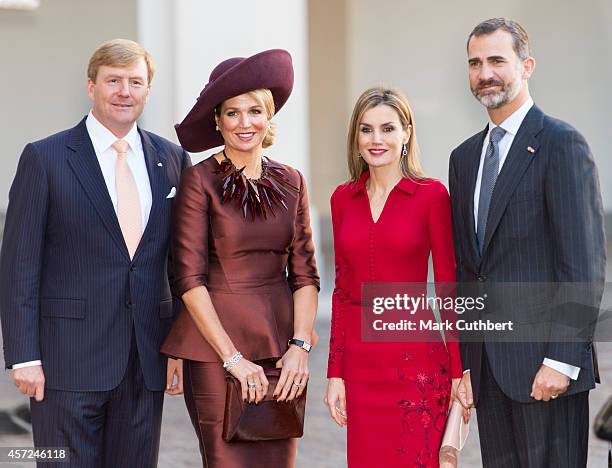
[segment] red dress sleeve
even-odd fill
[[[429,232],[434,273],[434,280],[436,284],[453,284],[456,280],[456,268],[452,232],[452,224],[450,200],[449,194],[443,184],[436,181],[429,214]],[[447,346],[450,356],[451,378],[460,378],[462,374],[462,367],[456,335],[447,333]],[[445,314],[442,310],[442,319],[447,318],[453,322],[457,319],[453,310]]]
[[[337,377],[344,378],[344,353],[346,337],[348,294],[345,283],[347,267],[342,257],[338,252],[339,240],[339,233],[341,228],[342,220],[341,214],[342,208],[338,194],[340,187],[331,195],[331,208],[334,244],[335,278],[335,287],[332,296],[332,313],[327,378]]]

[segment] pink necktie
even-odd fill
[[[132,259],[142,236],[142,231],[141,208],[136,182],[127,161],[127,153],[129,146],[127,142],[123,140],[118,140],[111,146],[116,150],[117,154],[115,169],[117,201],[117,212],[119,224],[129,252],[130,257]]]

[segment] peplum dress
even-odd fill
[[[331,334],[327,377],[344,378],[347,403],[347,459],[349,468],[402,467],[437,467],[439,450],[446,420],[452,378],[459,378],[462,374],[458,343],[454,341],[404,342],[364,342],[361,337],[361,285],[366,282],[427,282],[429,257],[431,253],[435,283],[455,283],[455,267],[449,194],[439,181],[429,179],[414,181],[403,177],[391,192],[377,222],[373,222],[366,187],[369,172],[365,171],[357,182],[350,182],[337,187],[331,198],[336,277],[332,301]]]
[[[293,337],[293,293],[300,288],[309,285],[319,286],[309,215],[307,192],[303,176],[291,167],[266,159],[261,178],[254,182],[261,197],[273,197],[269,204],[265,198],[265,216],[254,206],[227,196],[228,177],[240,177],[240,171],[225,164],[211,157],[184,171],[173,208],[172,247],[173,292],[180,297],[194,287],[206,286],[221,323],[237,349],[249,360],[279,359],[288,349],[287,341]],[[225,374],[220,358],[198,330],[185,308],[178,315],[162,348],[163,353],[184,359],[184,390],[187,407],[200,444],[203,466],[211,468],[276,467],[293,467],[295,463],[296,441],[292,439],[260,442],[223,442],[222,433],[226,389]]]

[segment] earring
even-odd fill
[[[358,154],[358,158],[362,158],[363,157],[359,151]]]
[[[217,131],[219,131],[219,128],[217,124],[215,127],[216,132]]]
[[[407,145],[405,144],[403,144],[402,151],[402,156],[406,156],[408,153],[407,149]]]

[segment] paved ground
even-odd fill
[[[321,345],[313,351],[310,364],[312,373],[308,396],[307,416],[305,434],[299,445],[297,467],[320,468],[340,468],[346,465],[344,456],[345,440],[345,432],[334,424],[322,403],[323,393],[326,384],[325,375],[327,350],[325,346],[329,336],[329,319],[321,319],[318,324]],[[163,421],[159,467],[165,468],[193,468],[201,466],[198,452],[197,441],[189,420],[182,397],[166,398]],[[604,383],[591,392],[591,418],[612,393],[612,343],[600,343],[598,347],[601,373]],[[461,455],[460,468],[481,467],[477,430],[477,426],[474,420],[468,442]],[[9,372],[0,372],[0,409],[10,408],[26,401],[11,384]],[[589,468],[601,468],[606,466],[607,445],[591,434],[590,443]],[[12,435],[0,434],[0,446],[24,446],[32,444],[30,435]],[[0,467],[21,466],[33,466],[33,465],[0,463]],[[612,265],[608,265],[608,278],[612,278]],[[321,307],[322,311],[327,310],[329,306],[324,300]]]

